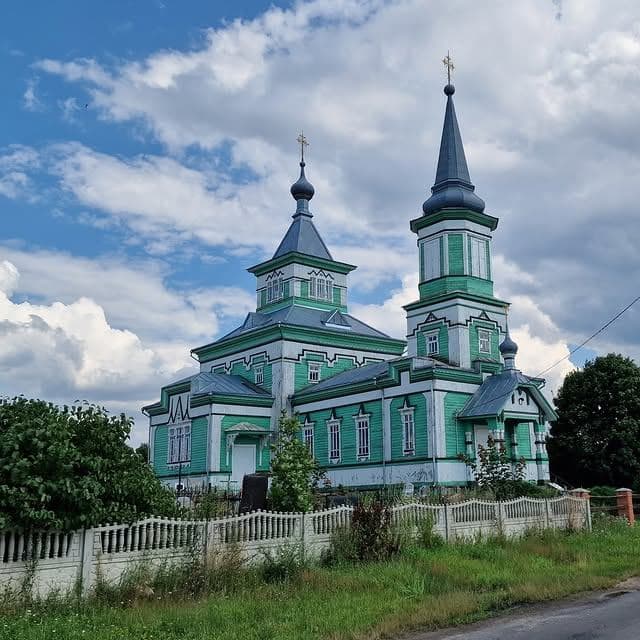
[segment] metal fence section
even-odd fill
[[[330,545],[332,535],[350,526],[355,508],[345,505],[308,513],[283,513],[262,511],[212,520],[178,520],[153,517],[129,524],[110,524],[69,533],[5,531],[0,533],[0,588],[19,582],[35,564],[34,588],[42,595],[54,589],[65,591],[74,587],[79,579],[86,593],[98,578],[115,581],[138,563],[165,564],[221,552],[234,546],[249,563],[266,552],[280,549],[285,545],[298,544],[309,556],[317,556]],[[448,542],[500,534],[509,536],[520,535],[530,529],[590,527],[591,517],[589,500],[568,496],[551,499],[522,498],[505,502],[490,502],[476,499],[452,504],[430,504],[415,502],[390,507],[393,525],[405,527],[407,531],[417,534],[420,524],[427,521]]]

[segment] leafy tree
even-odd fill
[[[499,500],[514,498],[520,493],[520,485],[524,482],[526,463],[522,457],[514,463],[502,443],[498,444],[490,434],[486,446],[478,445],[478,459],[475,460],[465,455],[460,456],[466,465],[473,470],[478,487],[491,492],[494,497]]]
[[[559,420],[552,426],[547,444],[552,472],[574,486],[611,485],[617,487],[640,487],[640,368],[630,359],[621,355],[612,353],[586,363],[583,369],[567,374],[555,400]]]
[[[148,464],[141,464],[140,455],[126,444],[133,421],[123,415],[109,416],[104,409],[91,405],[59,406],[40,400],[17,398],[0,400],[0,527],[15,526],[27,529],[55,529],[68,530],[110,522],[131,521],[150,514],[171,515],[176,512],[176,503],[172,493],[161,485]]]
[[[150,460],[150,452],[148,443],[141,443],[135,450],[138,455],[141,456],[144,461],[148,463]]]
[[[287,417],[283,411],[279,421],[278,441],[273,447],[271,497],[273,508],[278,510],[294,512],[311,510],[313,503],[313,491],[319,477],[319,467],[300,436],[301,425],[296,417]]]

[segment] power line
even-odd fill
[[[601,327],[579,345],[573,349],[566,355],[539,373],[536,377],[540,377],[568,358],[584,346],[601,333],[612,324],[634,305],[640,300],[640,296],[637,296],[634,300],[621,310]]]
[[[637,296],[634,300],[625,307],[610,319],[595,332],[580,344],[573,349],[565,356],[560,359],[533,377],[538,378],[546,373],[568,358],[574,353],[590,342],[594,338],[600,334],[618,319],[627,311],[640,300],[640,296]],[[482,401],[481,406],[510,395],[513,391],[509,391],[498,395],[493,396],[487,399]]]

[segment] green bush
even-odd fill
[[[260,574],[263,580],[268,583],[281,582],[286,582],[297,578],[307,565],[304,555],[304,551],[301,545],[295,544],[284,544],[272,552],[268,550],[262,550],[264,560],[260,570]]]
[[[435,531],[435,519],[430,515],[419,520],[417,524],[417,542],[420,547],[427,549],[431,549],[444,545],[444,540],[440,534]]]
[[[324,556],[325,562],[332,563],[366,561],[378,561],[385,560],[399,554],[408,542],[408,533],[405,527],[393,526],[391,509],[389,505],[379,500],[371,500],[357,505],[352,512],[352,519],[350,528],[340,529],[333,534],[329,550]]]

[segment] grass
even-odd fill
[[[75,605],[50,603],[33,606],[30,611],[10,613],[0,619],[0,637],[15,640],[37,640],[89,638],[93,640],[159,639],[164,640],[245,640],[356,639],[389,637],[416,627],[433,628],[475,620],[517,604],[544,601],[587,590],[604,588],[632,575],[640,574],[640,528],[613,524],[589,533],[550,532],[532,535],[516,541],[492,540],[478,543],[434,547],[430,549],[412,548],[396,559],[388,562],[325,568],[315,567],[303,569],[296,577],[275,584],[262,581],[255,572],[202,599],[168,597],[154,601],[134,602],[127,606],[92,603]]]

